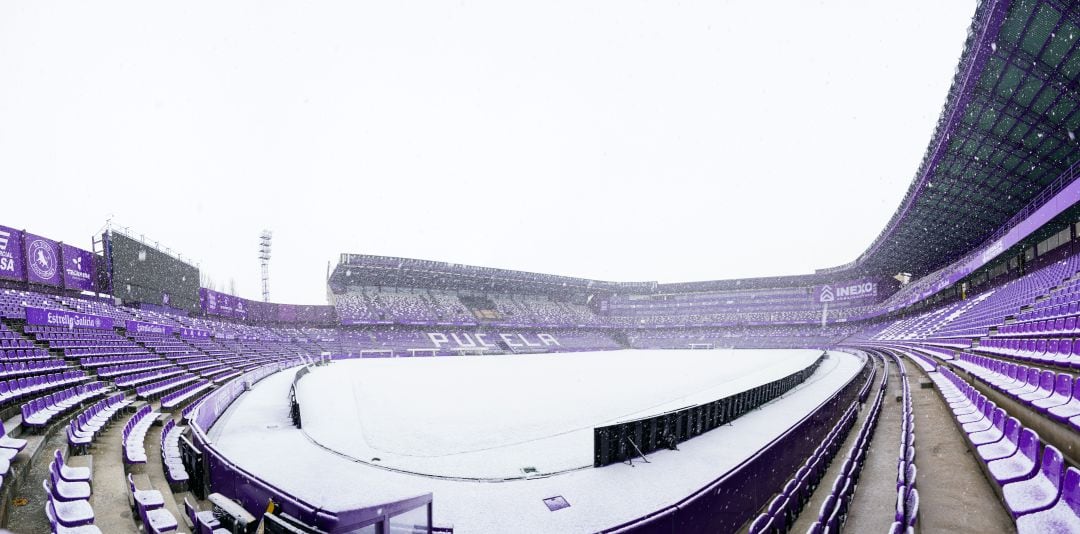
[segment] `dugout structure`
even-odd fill
[[[594,428],[594,467],[600,467],[618,462],[631,461],[662,448],[675,448],[678,444],[736,419],[746,413],[784,394],[803,382],[815,372],[827,355],[823,354],[807,367],[784,377],[739,393],[704,404],[696,405],[649,417]]]

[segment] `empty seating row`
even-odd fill
[[[229,534],[228,530],[221,528],[221,523],[214,515],[212,510],[199,511],[185,496],[183,503],[184,507],[184,512],[193,531],[199,534]]]
[[[123,409],[133,402],[125,397],[123,393],[117,393],[96,403],[81,413],[69,423],[68,432],[68,439],[69,447],[73,450],[84,451],[89,447],[100,432],[116,419]]]
[[[1080,507],[1073,506],[1079,499],[1080,471],[1070,468],[1066,471],[1062,454],[1051,445],[1043,446],[1038,434],[1029,428],[1024,428],[1015,417],[1010,417],[1003,409],[995,407],[976,389],[950,370],[944,369],[933,378],[948,403],[970,446],[984,464],[990,479],[999,486],[1005,505],[1017,522],[1017,528],[1019,533],[1052,532],[1076,532],[1067,527],[1080,525]]]
[[[1068,317],[1011,323],[1002,325],[998,328],[997,337],[1015,337],[1049,335],[1069,335],[1080,332],[1079,317],[1074,315]]]
[[[902,394],[901,433],[897,466],[896,495],[896,505],[890,534],[912,533],[918,524],[919,502],[919,493],[916,486],[915,441],[914,411],[909,378],[901,359],[894,353],[890,353],[898,367]],[[917,362],[921,360],[917,357],[911,359]]]
[[[147,404],[140,408],[127,422],[122,433],[122,441],[124,449],[124,463],[129,464],[145,463],[147,459],[144,443],[145,436],[157,416],[158,412],[153,411],[151,406]]]
[[[173,389],[198,380],[197,376],[189,374],[182,374],[182,375],[169,378],[141,386],[137,387],[136,391],[138,398],[151,399],[166,393]]]
[[[9,361],[20,361],[46,359],[51,357],[49,353],[46,349],[36,348],[31,349],[14,349],[0,350],[0,360]]]
[[[210,392],[207,392],[202,394],[196,399],[186,406],[181,412],[181,421],[185,422],[189,421],[199,404]]]
[[[841,471],[834,480],[829,494],[819,510],[817,521],[817,530],[813,524],[807,532],[840,532],[846,520],[850,504],[856,492],[869,447],[876,429],[885,393],[886,382],[882,381],[882,387],[876,388],[876,394],[856,439],[845,456]]]
[[[2,338],[0,341],[0,348],[7,349],[35,348],[34,343],[30,340],[22,338]]]
[[[182,460],[179,445],[179,441],[185,427],[177,427],[173,419],[169,419],[163,427],[161,434],[160,448],[163,470],[171,486],[180,486],[188,482],[188,476]]]
[[[1080,380],[1074,380],[1071,375],[998,360],[982,356],[966,355],[954,364],[967,371],[980,380],[996,390],[1026,405],[1053,420],[1070,427],[1075,431],[1080,429]]]
[[[775,497],[761,514],[751,523],[750,533],[769,533],[781,531],[786,532],[807,504],[818,487],[827,470],[857,419],[856,405],[854,401],[845,411],[806,461],[785,484],[781,492]]]
[[[1008,357],[1025,361],[1038,362],[1068,368],[1080,368],[1080,339],[996,339],[992,338],[980,341],[980,345],[975,350],[986,353]]]
[[[21,406],[22,425],[28,429],[35,430],[40,430],[46,427],[59,416],[78,406],[83,402],[106,392],[106,384],[99,382],[94,382],[71,387],[33,400]]]
[[[67,365],[65,361],[58,359],[43,359],[39,360],[34,360],[18,362],[4,362],[0,363],[0,380],[38,374],[52,371],[65,369]]]
[[[138,372],[146,371],[150,371],[172,367],[173,363],[167,360],[156,360],[152,361],[105,366],[97,368],[97,375],[102,378],[111,378]]]
[[[0,404],[23,401],[46,391],[83,382],[89,378],[82,371],[73,370],[62,372],[0,381]]]
[[[89,502],[92,493],[90,468],[66,466],[58,448],[49,467],[49,477],[41,481],[46,493],[45,512],[53,533],[101,534],[101,530],[93,525],[96,516]]]
[[[176,531],[178,527],[177,519],[164,507],[164,499],[160,491],[154,489],[140,490],[135,486],[132,475],[129,473],[127,477],[132,502],[136,513],[144,525],[147,534],[155,534]]]
[[[162,410],[167,410],[172,409],[190,399],[197,397],[213,387],[213,383],[207,380],[199,380],[176,391],[162,396],[161,401],[161,406]]]
[[[17,454],[25,448],[27,444],[26,440],[11,437],[6,435],[3,425],[0,425],[0,485],[2,485],[3,479],[10,472],[11,464]]]
[[[185,371],[177,367],[168,367],[168,368],[130,374],[115,378],[114,383],[119,387],[135,387],[150,383],[166,378],[178,375]]]
[[[148,353],[136,353],[138,354],[106,355],[88,356],[79,358],[79,362],[82,367],[93,368],[109,365],[114,365],[124,363],[135,363],[160,360],[163,359],[159,356]]]

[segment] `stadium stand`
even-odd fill
[[[108,287],[75,288],[4,278],[0,288],[0,503],[23,495],[38,506],[0,507],[0,526],[35,532],[238,531],[230,517],[263,517],[272,499],[275,519],[332,531],[339,519],[233,466],[206,435],[212,425],[244,391],[273,373],[333,359],[459,356],[653,349],[808,348],[849,351],[863,359],[861,371],[790,430],[710,486],[665,509],[641,509],[638,517],[603,532],[1080,532],[1080,204],[1080,155],[1074,134],[1080,127],[1080,6],[1053,0],[989,0],[978,5],[946,104],[917,174],[895,215],[863,254],[848,264],[795,276],[674,283],[605,281],[413,259],[343,253],[327,281],[329,306],[298,306],[249,301],[207,289],[184,296],[185,308],[109,294]],[[168,269],[150,275],[146,288],[177,293],[191,281],[171,278]],[[377,504],[433,512],[430,494],[426,500]],[[147,460],[147,449],[159,452],[161,462]]]

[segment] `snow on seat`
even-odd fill
[[[129,473],[127,476],[130,491],[134,500],[139,507],[150,510],[162,507],[164,504],[164,500],[160,491],[151,489],[149,490],[140,490],[136,488],[131,474]]]
[[[22,451],[28,443],[25,439],[14,438],[7,435],[4,426],[0,423],[0,448],[4,448],[13,449],[18,451]]]
[[[1014,417],[1009,417],[1005,424],[1002,439],[995,442],[978,445],[975,449],[984,463],[1014,455],[1018,447],[1018,443],[1021,426],[1018,420]]]
[[[59,477],[65,481],[74,482],[83,482],[92,483],[92,473],[90,467],[80,466],[69,466],[65,463],[60,449],[54,450],[54,462],[56,463]]]
[[[1059,422],[1064,422],[1071,418],[1080,414],[1080,380],[1074,380],[1072,394],[1070,400],[1065,404],[1049,408],[1045,413],[1052,419]]]
[[[1030,429],[1025,428],[1021,430],[1016,453],[1008,457],[988,462],[987,467],[991,475],[1000,485],[1027,478],[1033,474],[1038,467],[1038,450],[1040,443],[1040,439],[1037,433]]]
[[[1054,446],[1046,445],[1043,452],[1041,466],[1038,472],[1031,478],[1006,484],[1002,489],[1004,500],[1014,517],[1041,510],[1051,507],[1058,498],[1063,474],[1063,456]]]
[[[45,509],[46,515],[51,527],[51,531],[56,534],[102,534],[102,531],[96,526],[91,524],[76,526],[65,526],[59,522],[53,500],[47,499]]]
[[[56,500],[63,501],[85,500],[90,498],[91,493],[91,489],[89,484],[85,482],[73,482],[65,481],[59,477],[58,469],[54,461],[50,466],[50,479]]]
[[[1018,534],[1063,534],[1080,532],[1080,470],[1071,467],[1066,470],[1060,496],[1054,506],[1048,509],[1020,516],[1016,521]]]
[[[1036,400],[1031,402],[1031,406],[1041,412],[1045,413],[1051,408],[1064,405],[1070,401],[1073,387],[1071,375],[1062,373],[1057,375],[1053,394],[1045,398]]]
[[[47,494],[48,503],[52,504],[54,509],[57,522],[69,527],[73,527],[92,524],[94,521],[94,512],[91,506],[87,500],[62,501],[56,500],[56,496],[52,488],[49,483],[49,479],[45,479],[41,482]]]
[[[993,417],[993,426],[983,431],[975,432],[968,434],[968,438],[971,443],[976,446],[987,444],[999,441],[1004,436],[1004,424],[1008,416],[1006,412],[1000,408],[996,408]]]
[[[1016,397],[1028,404],[1036,400],[1047,398],[1053,394],[1055,385],[1056,375],[1053,371],[1043,371],[1040,377],[1038,389],[1027,393],[1021,394]]]

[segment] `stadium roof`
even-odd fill
[[[1077,90],[1080,60],[1080,4],[1063,0],[990,0],[979,5],[941,118],[916,176],[895,214],[880,235],[855,262],[829,271],[853,267],[884,274],[907,272],[922,275],[957,259],[986,240],[1080,158],[1076,136],[1080,127],[1080,94]]]

